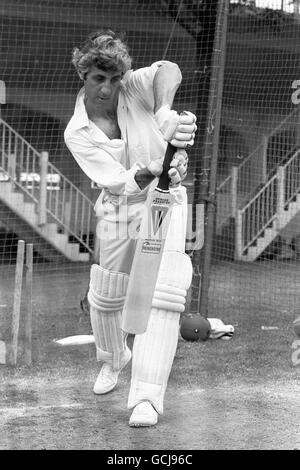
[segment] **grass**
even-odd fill
[[[167,414],[160,428],[148,431],[144,441],[131,435],[126,426],[126,396],[130,382],[130,367],[126,368],[121,375],[117,393],[100,399],[93,397],[91,389],[99,370],[95,357],[94,345],[63,348],[54,344],[52,339],[77,334],[91,334],[89,319],[81,313],[79,303],[86,290],[89,270],[46,272],[42,270],[35,273],[33,300],[33,363],[30,368],[23,363],[23,322],[20,326],[20,344],[17,368],[1,366],[0,385],[2,410],[11,410],[12,415],[7,417],[5,437],[0,438],[0,448],[14,447],[19,448],[46,446],[50,448],[116,448],[105,439],[101,441],[98,427],[99,413],[106,429],[110,429],[112,418],[118,425],[117,440],[119,448],[186,448],[298,448],[297,416],[299,389],[299,367],[292,364],[292,344],[295,338],[292,323],[297,314],[298,292],[297,277],[299,268],[298,264],[277,266],[273,263],[231,264],[213,265],[210,292],[209,317],[220,318],[226,324],[233,324],[236,332],[231,340],[209,340],[205,342],[186,342],[180,337],[167,391]],[[0,323],[2,340],[8,330],[13,276],[13,272],[1,278],[1,305],[8,304],[2,311]],[[51,427],[54,416],[61,428],[59,437]],[[86,436],[84,443],[77,427],[69,428],[73,420]],[[29,436],[33,433],[41,433],[42,428],[42,433],[32,445]],[[178,422],[171,423],[174,406],[178,414]],[[276,326],[276,330],[264,330],[261,326]],[[276,433],[272,432],[272,422],[276,422]],[[74,437],[65,441],[65,432]],[[72,405],[70,409],[62,410],[66,403]],[[129,346],[134,341],[130,335]],[[187,418],[186,408],[191,410]],[[218,418],[221,412],[223,422]],[[198,433],[202,436],[199,442]]]
[[[209,317],[220,318],[224,323],[235,325],[235,336],[230,341],[216,340],[190,343],[180,339],[175,364],[180,371],[178,383],[185,384],[187,379],[197,384],[197,377],[205,372],[206,377],[214,381],[217,377],[225,380],[249,377],[263,380],[270,375],[274,378],[295,377],[298,371],[291,363],[292,345],[294,338],[292,323],[297,312],[298,286],[294,281],[299,269],[297,262],[292,266],[281,265],[280,269],[275,263],[264,263],[238,264],[221,263],[213,267],[210,291]],[[90,367],[94,360],[94,345],[65,349],[53,346],[52,339],[77,334],[90,334],[91,330],[88,318],[82,314],[79,304],[88,284],[88,270],[79,269],[71,273],[68,269],[59,271],[51,272],[36,271],[34,280],[33,301],[33,355],[34,363],[31,369],[22,366],[22,343],[23,321],[20,325],[20,348],[19,359],[20,367],[14,370],[4,368],[1,380],[5,380],[5,375],[32,374],[47,375],[50,371],[64,376],[75,367],[77,371],[81,371],[81,365],[87,361]],[[12,304],[13,270],[10,276],[5,277],[1,284],[1,305],[7,305],[0,319],[1,332],[0,339],[7,338],[10,311]],[[263,330],[262,326],[275,326],[277,330]],[[266,285],[266,277],[269,281],[269,286]],[[86,368],[82,366],[84,373]]]

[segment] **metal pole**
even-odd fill
[[[39,202],[38,221],[38,225],[41,226],[45,225],[47,221],[47,178],[48,156],[48,152],[42,151],[40,158],[40,189]]]
[[[0,105],[2,104],[6,104],[6,86],[4,81],[0,80]],[[1,114],[1,105],[0,108],[0,118],[2,117]]]
[[[204,147],[203,167],[201,171],[202,175],[202,197],[206,206],[204,230],[204,243],[203,254],[198,250],[193,260],[195,274],[199,273],[201,263],[201,285],[200,289],[198,288],[197,310],[203,317],[207,318],[208,312],[208,293],[210,281],[210,276],[211,254],[213,241],[216,207],[216,183],[219,137],[224,73],[227,23],[229,0],[219,0],[216,21],[215,34],[211,66],[211,73],[206,126],[206,135]],[[206,163],[210,163],[210,168],[206,168]],[[204,193],[206,189],[206,196]]]

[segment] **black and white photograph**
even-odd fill
[[[300,0],[0,0],[0,451],[100,451],[98,464],[105,468],[170,468],[203,464],[200,451],[300,451]]]

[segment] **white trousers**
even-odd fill
[[[176,312],[153,309],[149,322],[146,334],[136,336],[134,342],[132,364],[132,377],[128,403],[129,409],[143,400],[149,400],[159,413],[163,413],[163,403],[166,387],[176,351],[178,337],[179,321],[180,315]],[[114,197],[107,197],[103,202],[99,211],[102,215],[98,223],[97,232],[100,250],[99,265],[109,271],[130,274],[136,243],[136,230],[141,220],[144,206],[143,200],[129,205],[122,203],[121,199]],[[175,204],[172,210],[171,219],[164,250],[168,251],[172,250],[183,253],[185,252],[185,243],[187,219],[187,198],[185,186],[171,190],[175,196]],[[95,321],[95,316],[92,320],[93,330],[99,328],[103,322]],[[95,338],[101,338],[103,334],[98,331],[93,331]],[[97,347],[102,350],[106,346],[101,344]],[[117,315],[118,320],[121,326],[121,316]],[[97,315],[96,310],[92,309],[93,315]],[[107,338],[110,333],[107,331],[104,336]]]

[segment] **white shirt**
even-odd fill
[[[74,113],[65,130],[64,137],[67,146],[81,168],[88,177],[102,188],[115,195],[134,195],[142,192],[134,178],[136,172],[149,164],[152,160],[163,157],[167,145],[162,136],[154,118],[154,104],[153,81],[159,62],[157,62],[148,67],[142,68],[135,71],[130,70],[124,75],[121,85],[118,102],[117,115],[119,125],[121,132],[121,139],[109,139],[88,117],[84,103],[84,87],[78,92]],[[142,191],[147,192],[148,188]]]

